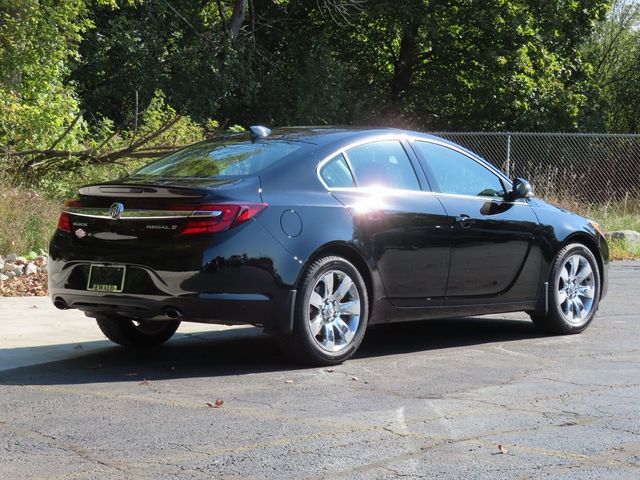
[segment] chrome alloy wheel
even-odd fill
[[[319,278],[314,287],[309,302],[309,326],[311,334],[317,344],[323,349],[330,352],[339,352],[349,346],[355,336],[359,326],[362,307],[360,297],[356,285],[350,276],[340,270],[332,270],[325,273]]]
[[[595,284],[594,273],[588,260],[580,254],[576,253],[565,259],[561,268],[556,287],[557,289],[557,302],[561,312],[566,321],[574,325],[580,325],[586,321],[593,306],[595,294]]]

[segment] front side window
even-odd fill
[[[497,197],[504,198],[505,194],[504,186],[498,176],[482,165],[471,158],[448,147],[427,142],[416,141],[415,144],[431,171],[442,193],[476,196]]]
[[[420,190],[420,186],[414,170],[408,157],[400,141],[396,140],[383,140],[369,143],[352,148],[346,152],[358,187],[374,187],[379,186],[389,188],[411,190]]]
[[[184,149],[153,162],[134,172],[132,176],[175,178],[209,178],[221,176],[244,176],[251,175],[282,159],[302,147],[303,143],[280,140],[268,140],[257,142],[253,142],[245,140],[230,140],[201,143]]]

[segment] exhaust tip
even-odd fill
[[[56,308],[60,310],[64,310],[68,309],[68,305],[67,304],[64,300],[60,298],[56,298],[53,303]]]
[[[172,320],[176,320],[181,319],[183,315],[181,311],[178,309],[174,307],[168,307],[163,310],[165,311],[164,312],[165,316]]]

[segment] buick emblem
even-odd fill
[[[74,232],[76,236],[80,239],[84,238],[86,236],[86,232],[81,228],[79,228]]]
[[[121,203],[114,203],[110,206],[109,210],[110,216],[111,214],[112,219],[116,220],[120,218],[120,217],[124,211],[124,205]]]

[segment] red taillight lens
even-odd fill
[[[250,220],[267,207],[267,204],[244,204],[240,205],[224,204],[207,204],[198,206],[191,217],[189,217],[186,224],[180,233],[183,235],[190,235],[208,233],[214,233],[224,231]]]
[[[71,232],[71,218],[69,214],[65,212],[61,212],[58,222],[58,224],[57,228],[62,231],[69,232]]]
[[[72,227],[71,218],[70,214],[64,211],[60,215],[57,228],[62,231],[71,232]],[[64,202],[64,207],[82,207],[81,202],[77,199],[69,199]]]

